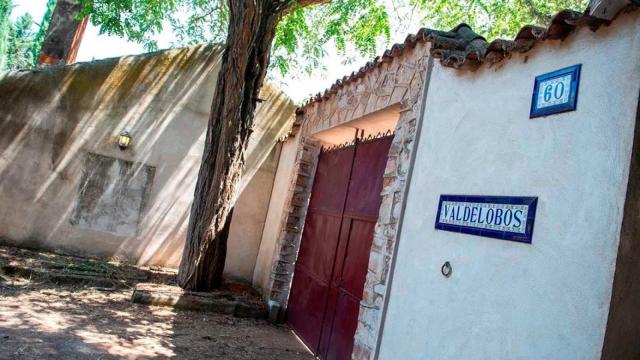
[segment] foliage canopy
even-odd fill
[[[462,22],[469,24],[479,33],[490,39],[497,37],[513,36],[523,25],[531,23],[542,25],[547,24],[553,14],[566,8],[585,9],[589,0],[334,0],[317,6],[301,8],[296,6],[283,18],[278,27],[272,50],[271,66],[284,75],[292,71],[309,73],[321,66],[322,60],[327,54],[327,45],[333,46],[343,56],[354,50],[364,57],[374,56],[381,47],[388,45],[392,33],[414,31],[417,29],[407,29],[405,24],[419,22],[423,25],[443,29],[449,29]],[[90,15],[93,23],[99,26],[103,33],[120,36],[144,44],[150,51],[158,47],[153,37],[169,27],[175,38],[174,46],[191,45],[206,42],[216,42],[221,43],[225,41],[229,14],[226,1],[198,0],[80,0],[86,2],[85,15]]]
[[[284,74],[294,68],[308,72],[320,65],[320,60],[326,55],[325,45],[332,42],[342,55],[346,52],[348,44],[353,46],[357,51],[368,56],[373,55],[376,51],[378,38],[389,39],[391,32],[386,7],[375,0],[335,0],[326,4],[304,8],[294,5],[278,26],[273,46],[271,65]],[[169,25],[175,37],[175,45],[180,46],[208,42],[225,43],[229,15],[226,1],[196,0],[82,0],[86,5],[83,15],[90,15],[93,23],[99,26],[103,33],[124,37],[144,44],[150,51],[158,47],[152,36],[161,33],[164,27]]]
[[[11,0],[0,0],[0,70],[12,70],[28,68],[32,68],[36,65],[42,43],[44,39],[56,2],[55,0],[47,0],[47,10],[42,20],[38,26],[31,15],[27,13],[20,16],[14,21],[10,20],[14,5]]]
[[[585,9],[589,0],[335,0],[316,6],[302,8],[294,6],[279,23],[273,45],[270,67],[283,75],[294,72],[310,73],[321,66],[329,45],[335,48],[340,56],[356,53],[364,57],[372,57],[383,47],[387,46],[393,35],[417,31],[406,26],[415,23],[440,29],[449,29],[462,22],[469,24],[479,33],[490,39],[513,36],[523,25],[531,23],[541,25],[547,24],[554,13],[566,8]],[[217,0],[79,0],[85,3],[84,15],[90,16],[92,23],[98,26],[102,33],[119,36],[145,45],[148,50],[157,50],[156,37],[170,32],[174,40],[172,46],[182,46],[208,42],[225,43],[229,16],[227,1]],[[11,23],[10,16],[13,5],[10,0],[0,0],[0,69],[34,67],[56,0],[47,0],[47,12],[39,27],[26,14]]]
[[[438,29],[450,29],[461,23],[467,23],[478,33],[483,34],[488,40],[500,37],[513,37],[521,27],[528,24],[547,25],[556,13],[564,9],[582,10],[586,8],[589,0],[459,0],[455,1],[441,0],[411,0],[412,4],[423,17],[423,21]]]

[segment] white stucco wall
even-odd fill
[[[380,359],[596,359],[600,356],[608,312],[625,196],[640,82],[640,18],[637,14],[623,15],[611,26],[594,33],[584,28],[565,40],[542,43],[525,55],[515,56],[496,69],[485,66],[475,72],[453,70],[436,64],[432,75],[423,126],[398,251],[380,353]],[[539,196],[532,245],[435,230],[434,223],[440,194]],[[579,63],[583,64],[577,111],[535,119],[528,119],[535,76]],[[453,273],[449,279],[441,275],[440,268],[445,261],[451,261]]]

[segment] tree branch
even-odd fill
[[[524,0],[525,5],[526,5],[529,10],[530,14],[540,22],[540,24],[544,24],[549,21],[550,21],[551,17],[547,14],[544,13],[538,10],[536,6],[533,2],[532,0]]]
[[[310,5],[315,5],[323,3],[328,3],[332,0],[299,0],[298,2],[298,6],[303,7],[312,6]]]

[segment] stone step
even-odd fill
[[[230,315],[241,318],[266,318],[266,307],[242,296],[236,295],[221,291],[205,292],[196,292],[186,291],[176,286],[149,284],[138,284],[132,295],[132,301],[139,304],[172,307],[178,309],[200,311],[212,312]]]

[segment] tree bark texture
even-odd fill
[[[42,65],[72,64],[75,61],[88,21],[88,17],[81,20],[76,19],[82,10],[82,5],[76,0],[57,0],[57,2],[47,32],[46,36],[43,42],[38,61]]]
[[[229,0],[229,26],[227,40],[218,79],[205,141],[205,148],[197,181],[184,250],[178,276],[179,285],[184,289],[198,291],[207,291],[220,286],[225,263],[227,238],[237,187],[244,165],[245,150],[251,132],[258,95],[268,67],[272,42],[278,22],[292,2],[280,0]]]

